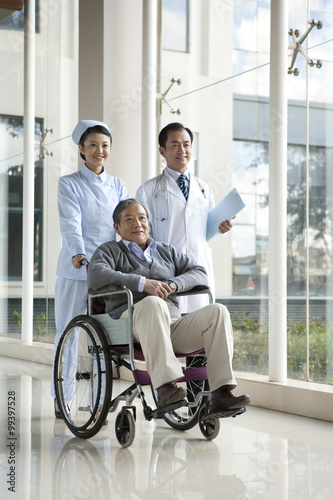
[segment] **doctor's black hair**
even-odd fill
[[[97,126],[89,127],[82,135],[79,144],[84,147],[84,143],[87,137],[92,133],[97,133],[105,135],[109,137],[110,139],[110,145],[112,145],[112,138],[111,134],[108,129],[100,125],[95,125]],[[80,154],[81,158],[85,161],[86,159],[83,153],[80,152]]]
[[[164,127],[160,132],[158,138],[159,146],[165,149],[169,131],[171,130],[176,131],[186,130],[190,136],[191,141],[191,145],[193,141],[193,135],[192,131],[188,128],[183,126],[181,123],[177,122],[173,122]]]
[[[114,210],[113,215],[113,219],[114,223],[118,225],[120,224],[121,214],[129,205],[136,204],[141,205],[144,209],[147,217],[147,221],[149,218],[148,213],[145,207],[142,203],[137,200],[133,198],[129,198],[127,199],[122,201],[118,204]]]

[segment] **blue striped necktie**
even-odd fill
[[[186,177],[184,174],[182,174],[178,177],[177,181],[178,185],[184,196],[185,200],[189,199],[188,198],[189,190],[185,181]]]

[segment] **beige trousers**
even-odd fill
[[[211,304],[176,320],[171,320],[166,302],[158,297],[148,296],[134,306],[133,317],[133,333],[135,340],[140,343],[145,357],[147,370],[151,378],[154,389],[166,383],[180,379],[183,375],[180,363],[174,353],[189,353],[204,348],[206,353],[207,361],[207,372],[211,392],[224,384],[235,388],[236,384],[232,369],[233,343],[233,332],[229,313],[226,307],[221,304]]]

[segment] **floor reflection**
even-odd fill
[[[235,475],[221,475],[219,471],[220,467],[220,451],[214,442],[203,442],[193,447],[187,439],[177,436],[171,435],[158,442],[158,436],[154,440],[149,471],[150,484],[149,491],[154,491],[166,495],[165,498],[180,498],[187,495],[202,498],[211,498],[212,487],[218,484],[222,495],[227,499],[231,493],[233,498],[246,499],[246,488],[243,482]]]
[[[166,499],[189,500],[217,499],[230,500],[302,500],[306,499],[327,500],[333,495],[333,428],[332,423],[251,407],[245,414],[233,419],[223,419],[219,435],[212,441],[206,441],[198,426],[186,432],[174,430],[162,420],[147,422],[144,418],[140,401],[136,401],[137,406],[136,435],[131,448],[121,449],[115,434],[115,413],[110,414],[109,423],[93,439],[85,440],[74,437],[62,420],[54,420],[53,403],[49,393],[51,368],[36,363],[22,362],[0,357],[0,398],[3,403],[0,408],[0,500],[108,500],[129,499],[162,500]],[[8,424],[8,396],[15,394],[15,436],[9,435]],[[9,491],[7,481],[11,466],[15,466],[15,492]],[[10,449],[6,446],[14,436],[15,440],[15,464],[8,464]],[[115,380],[114,389],[121,390],[129,384]]]
[[[130,448],[114,449],[110,444],[110,438],[86,441],[78,438],[58,437],[51,442],[54,454],[62,440],[63,446],[54,465],[53,490],[57,498],[65,500],[80,498],[94,499],[115,498],[131,499],[136,498],[144,499],[155,498],[211,498],[212,487],[218,483],[224,498],[246,499],[246,486],[236,475],[223,475],[219,474],[220,458],[219,450],[214,442],[200,443],[196,440],[194,447],[186,438],[176,435],[170,435],[161,439],[156,432],[151,444],[149,461],[139,453],[133,453]],[[143,490],[137,486],[146,478],[146,486]]]

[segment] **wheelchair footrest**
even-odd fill
[[[169,413],[183,406],[188,406],[187,400],[183,398],[183,400],[173,403],[162,408],[161,409],[157,408],[157,409],[152,411],[152,418],[157,419],[162,418],[164,414]]]
[[[81,406],[77,409],[80,411],[85,412],[91,412],[92,414],[92,410],[91,406]]]
[[[242,407],[240,408],[234,409],[217,412],[213,413],[209,413],[208,415],[202,417],[203,422],[211,420],[212,418],[216,419],[217,418],[222,418],[235,417],[242,414],[242,413],[246,412],[246,407]]]

